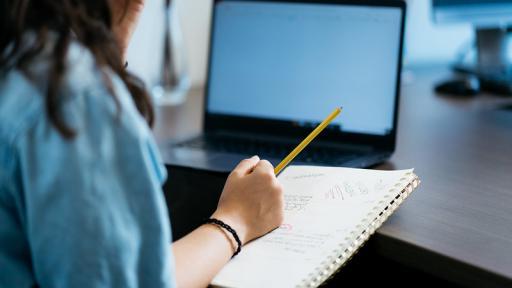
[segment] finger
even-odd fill
[[[254,169],[255,172],[265,173],[274,174],[274,168],[272,164],[268,161],[266,160],[263,160],[259,161]]]
[[[257,156],[254,156],[251,158],[243,160],[235,167],[234,171],[243,175],[245,175],[251,172],[258,163],[260,160],[261,159]]]

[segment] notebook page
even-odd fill
[[[368,215],[380,201],[389,201],[391,189],[401,189],[405,187],[394,187],[413,170],[391,171],[382,171],[358,169],[302,166],[290,166],[278,177],[284,188],[285,200],[285,216],[284,223],[274,231],[244,246],[241,253],[229,262],[215,278],[212,284],[227,287],[295,287],[310,274],[316,274],[316,268],[338,252],[341,244],[347,242],[347,238]]]

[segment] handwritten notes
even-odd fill
[[[328,233],[306,233],[298,231],[293,231],[281,229],[278,228],[275,232],[264,238],[262,242],[269,244],[280,246],[280,248],[293,253],[304,254],[313,248],[319,247],[327,241],[332,235]]]
[[[296,287],[302,280],[315,271],[327,260],[337,256],[340,249],[361,229],[369,229],[364,227],[365,219],[372,218],[371,214],[380,212],[375,209],[378,205],[395,197],[393,188],[406,185],[401,179],[409,178],[413,170],[393,171],[381,171],[358,169],[298,166],[290,166],[278,177],[284,187],[285,209],[284,224],[268,234],[251,242],[243,248],[241,253],[236,257],[217,275],[211,284],[232,287]]]
[[[300,211],[304,210],[313,198],[313,196],[311,195],[304,195],[290,194],[286,194],[284,195],[285,201],[285,211]]]
[[[336,200],[344,200],[360,196],[364,196],[368,194],[370,190],[367,185],[360,181],[356,182],[357,183],[352,183],[348,181],[345,181],[338,183],[333,186],[327,190],[324,194],[324,199],[329,200],[329,199]]]
[[[286,178],[288,180],[293,180],[308,179],[312,179],[321,177],[326,175],[323,173],[304,173],[306,174],[295,175],[291,175]]]

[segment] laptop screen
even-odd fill
[[[207,113],[212,114],[290,121],[299,126],[310,127],[319,123],[336,107],[342,106],[344,110],[330,128],[345,132],[376,135],[387,135],[393,131],[397,93],[397,83],[402,17],[400,7],[371,6],[253,1],[231,1],[217,1],[215,7],[212,34],[208,91]]]

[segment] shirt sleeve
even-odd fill
[[[20,163],[25,204],[25,228],[31,251],[34,272],[39,285],[43,287],[175,287],[173,260],[171,246],[170,225],[161,186],[167,175],[149,129],[136,110],[128,93],[118,79],[114,79],[119,107],[105,88],[84,92],[64,104],[65,117],[77,133],[75,139],[64,139],[44,117],[19,141]]]

